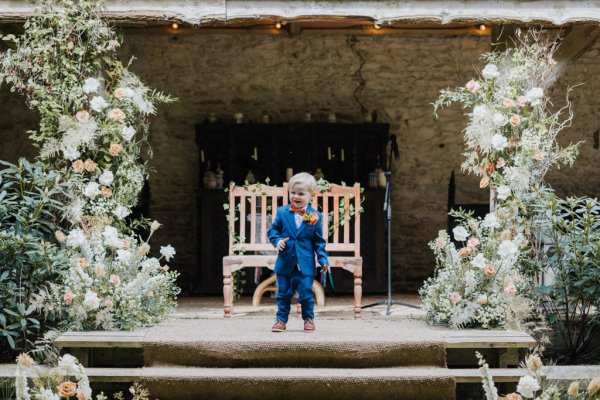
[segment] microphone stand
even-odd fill
[[[391,182],[392,153],[396,145],[396,159],[399,160],[399,155],[397,152],[397,143],[391,143],[387,166],[386,170],[384,174],[386,178],[386,189],[384,199],[383,209],[386,213],[387,246],[387,272],[388,286],[387,299],[374,303],[362,306],[362,309],[384,304],[387,306],[386,315],[391,315],[391,306],[395,304],[420,309],[420,307],[415,305],[393,300],[392,297],[391,269],[392,260],[391,257],[391,221],[392,217],[391,198],[391,191],[392,189]],[[392,135],[391,140],[395,142],[395,135]]]

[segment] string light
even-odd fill
[[[175,30],[177,30],[179,28],[179,24],[177,22],[173,22],[171,25],[171,28]]]
[[[479,28],[481,31],[485,31],[486,30],[486,26],[485,24],[481,24],[479,27]]]
[[[277,22],[275,25],[276,29],[280,30],[282,27],[282,26],[281,22]]]

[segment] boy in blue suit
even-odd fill
[[[317,185],[314,177],[307,173],[298,173],[291,178],[288,185],[289,191],[290,204],[280,207],[272,224],[268,231],[268,236],[270,241],[278,251],[278,255],[274,270],[276,274],[278,289],[277,298],[278,310],[276,316],[277,321],[272,328],[273,333],[285,331],[290,311],[291,300],[296,290],[299,296],[298,300],[302,307],[302,317],[304,321],[304,330],[311,331],[315,330],[314,319],[314,293],[312,287],[317,271],[315,260],[315,253],[324,273],[329,272],[329,264],[325,250],[326,242],[322,232],[322,215],[310,205],[311,198],[317,191]]]

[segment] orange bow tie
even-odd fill
[[[303,208],[298,208],[292,205],[291,206],[289,210],[291,211],[289,212],[295,212],[293,213],[301,214],[301,215],[305,213],[305,209]]]

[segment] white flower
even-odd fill
[[[497,254],[503,258],[504,259],[509,259],[511,258],[518,253],[518,246],[510,240],[505,240],[503,241],[502,241],[498,248]]]
[[[500,225],[496,216],[495,213],[492,212],[487,214],[481,224],[483,227],[491,229],[496,229],[500,227]]]
[[[134,127],[128,126],[124,126],[122,129],[121,134],[124,139],[128,141],[130,141],[134,136],[136,132]]]
[[[83,302],[83,305],[87,311],[90,311],[98,309],[100,304],[99,298],[95,292],[88,290],[85,295]]]
[[[462,226],[458,226],[453,229],[453,234],[456,241],[465,241],[468,237],[469,235],[466,229]]]
[[[84,232],[80,229],[76,228],[71,231],[67,237],[66,241],[66,245],[72,248],[76,248],[80,246],[86,242],[86,237]]]
[[[89,182],[85,187],[83,191],[83,194],[91,199],[93,199],[98,195],[101,193],[99,188],[99,184],[95,182]]]
[[[121,263],[125,264],[129,264],[132,255],[131,251],[127,250],[124,250],[120,249],[122,250],[117,250],[117,258]]]
[[[482,253],[479,253],[477,256],[472,259],[470,263],[474,266],[478,268],[483,269],[487,262],[485,258]]]
[[[56,393],[55,395],[51,389],[42,389],[36,397],[37,400],[60,400],[60,398]]]
[[[491,146],[496,150],[502,150],[506,147],[508,142],[506,137],[500,134],[494,134],[491,140]]]
[[[62,149],[63,153],[63,157],[68,160],[73,161],[79,158],[81,154],[80,153],[77,149],[73,148],[64,148]]]
[[[103,235],[105,239],[104,241],[105,245],[110,247],[117,248],[121,248],[123,247],[123,243],[121,239],[119,238],[117,229],[111,226],[105,226],[104,230],[102,234]]]
[[[485,66],[485,67],[482,71],[482,76],[486,79],[493,79],[499,76],[499,71],[497,66],[493,64],[489,64]]]
[[[518,383],[517,390],[523,397],[528,398],[533,398],[536,391],[540,389],[540,386],[536,378],[529,375],[524,375],[526,376],[521,377]]]
[[[113,214],[119,218],[123,219],[123,218],[127,217],[130,213],[129,209],[128,208],[121,205],[119,205],[113,210]]]
[[[58,361],[58,366],[64,374],[73,376],[79,374],[80,370],[77,359],[73,356],[69,354],[64,354]],[[93,293],[92,291],[87,293]]]
[[[84,81],[83,92],[87,94],[92,93],[96,93],[100,87],[100,83],[97,79],[93,78],[89,78]]]
[[[528,101],[534,106],[540,104],[543,97],[544,96],[543,89],[539,87],[536,87],[531,89],[527,92],[525,96],[527,100]]]
[[[494,124],[499,127],[505,126],[509,121],[509,118],[505,115],[502,113],[498,112],[494,114],[493,119]]]
[[[91,109],[97,112],[101,112],[103,110],[107,107],[108,107],[108,104],[103,97],[99,96],[96,96],[90,101],[90,105]]]
[[[497,198],[502,201],[507,199],[511,194],[511,190],[508,186],[504,185],[502,185],[497,188]]]
[[[171,257],[172,259],[176,253],[174,248],[170,245],[166,245],[168,246],[161,246],[160,253],[161,255],[165,257],[166,261],[170,261]]]
[[[113,173],[109,170],[104,170],[104,172],[100,175],[99,180],[100,184],[107,186],[111,185],[114,179]]]

